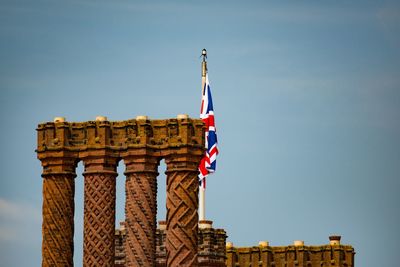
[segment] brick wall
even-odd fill
[[[225,243],[226,237],[226,233],[223,229],[205,228],[199,228],[198,243],[198,266],[219,267],[224,267],[226,259],[226,249]],[[165,246],[166,236],[166,226],[164,221],[161,221],[156,231],[156,267],[166,267],[166,250]],[[124,227],[124,223],[121,223],[121,227],[115,231],[115,267],[125,267],[125,260],[124,243],[126,239],[126,232]]]
[[[120,228],[115,230],[115,267],[124,267],[125,265],[125,258],[124,247],[124,243],[126,239],[126,230],[123,222],[120,223]]]
[[[233,247],[228,244],[226,253],[227,257],[226,266],[229,267],[279,267],[283,266],[288,267],[296,266],[309,267],[319,267],[323,266],[338,267],[354,267],[354,256],[355,252],[353,246],[336,244],[337,245],[307,246],[301,245],[275,246],[263,245],[251,247]]]
[[[198,243],[198,266],[219,267],[298,267],[354,267],[354,259],[355,251],[352,246],[340,244],[340,237],[335,236],[331,240],[329,244],[317,246],[307,246],[302,242],[296,241],[294,245],[282,246],[269,246],[268,242],[260,242],[259,246],[247,247],[236,247],[230,242],[226,242],[226,232],[222,229],[215,229],[211,227],[203,228],[199,226]],[[160,222],[156,234],[156,267],[166,267],[166,251],[165,247],[166,231],[166,226],[165,222]],[[115,267],[125,267],[124,244],[126,232],[123,223],[121,223],[121,228],[116,230],[115,239]]]

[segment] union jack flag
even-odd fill
[[[200,163],[199,168],[199,176],[200,184],[204,189],[206,184],[205,179],[210,173],[215,172],[216,168],[216,156],[218,155],[217,140],[212,99],[210,86],[208,78],[208,74],[206,74],[206,81],[203,90],[200,117],[203,121],[206,127],[205,134],[205,147],[206,149],[205,154]]]

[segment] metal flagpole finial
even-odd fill
[[[207,57],[207,50],[204,48],[202,51],[203,62],[205,62],[205,60]]]
[[[202,66],[202,77],[204,78],[206,77],[207,69],[207,64],[206,60],[207,56],[207,50],[205,48],[202,50],[202,54],[201,56],[203,57]],[[204,86],[204,83],[201,85]]]

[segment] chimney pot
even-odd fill
[[[202,229],[210,229],[212,228],[212,224],[213,222],[209,220],[200,220],[199,223],[199,228]]]
[[[103,121],[107,121],[107,117],[103,116],[96,116],[96,121],[103,122]]]
[[[147,120],[148,118],[148,117],[144,115],[140,115],[136,117],[136,120]]]
[[[190,117],[186,114],[178,114],[177,117],[177,119],[187,119]]]
[[[296,240],[295,242],[294,240],[294,246],[304,246],[304,241],[300,240]]]
[[[329,236],[330,244],[331,246],[340,245],[341,236],[339,235],[331,235],[333,236]]]
[[[158,224],[158,229],[161,230],[166,230],[167,224],[167,222],[162,220],[163,221],[159,221]]]
[[[231,242],[226,242],[226,247],[227,249],[232,248],[233,248],[233,243]]]
[[[53,123],[65,122],[65,117],[55,117],[53,121],[55,122]]]
[[[268,247],[269,246],[269,242],[267,241],[259,241],[259,246],[262,247]]]

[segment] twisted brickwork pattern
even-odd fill
[[[56,174],[52,175],[47,175],[43,180],[43,204],[42,211],[43,215],[42,232],[43,237],[42,244],[42,267],[67,266],[73,266],[73,253],[74,247],[73,243],[74,229],[74,197],[75,183],[74,179],[75,175],[69,174]]]
[[[75,173],[76,163],[83,159],[85,167],[85,195],[84,266],[112,266],[114,244],[109,237],[114,232],[115,182],[112,178],[119,160],[123,159],[126,165],[126,201],[127,241],[125,246],[128,266],[155,266],[156,190],[157,167],[161,158],[168,159],[169,165],[197,172],[197,166],[204,151],[204,123],[199,119],[191,119],[184,116],[165,120],[149,120],[144,117],[116,122],[108,121],[102,116],[95,121],[79,122],[67,122],[63,119],[39,124],[37,130],[37,155],[43,166],[43,176],[49,177],[54,174],[61,174],[61,184],[64,174]],[[53,186],[58,193],[46,193],[51,190],[44,184],[43,255],[44,261],[53,257],[53,261],[42,266],[72,266],[73,238],[73,187],[69,186]],[[192,248],[197,239],[197,180],[194,174],[192,191],[196,197],[191,196],[196,203],[182,209],[178,206],[169,209],[179,212],[171,215],[173,222],[169,225],[174,229],[178,227],[184,229],[183,234],[176,231],[176,235],[184,241],[184,248],[191,247],[190,255],[196,256],[197,252]],[[186,228],[194,228],[195,239],[191,237],[191,231]],[[192,216],[195,223],[187,222],[187,216]],[[72,198],[65,198],[69,187]],[[174,264],[169,266],[184,266],[188,260],[183,260],[184,265]],[[181,195],[181,202],[185,203],[187,197]],[[184,233],[189,235],[186,239],[182,237]],[[179,205],[179,201],[170,205]],[[187,257],[183,254],[178,259]],[[182,249],[183,253],[187,253],[186,249]],[[177,192],[171,194],[181,194]]]
[[[114,251],[115,247],[114,243],[115,227],[115,205],[116,173],[110,172],[112,173],[85,173],[84,198],[84,249],[83,266],[114,266]]]
[[[166,239],[167,261],[167,266],[197,266],[197,250],[198,220],[198,215],[197,211],[198,205],[198,184],[197,171],[183,170],[185,171],[167,171],[167,230]]]
[[[157,189],[156,172],[132,172],[126,173],[127,177],[126,182],[126,202],[125,209],[127,238],[125,244],[126,262],[126,266],[155,266],[155,243],[156,221],[157,203],[156,199]]]

